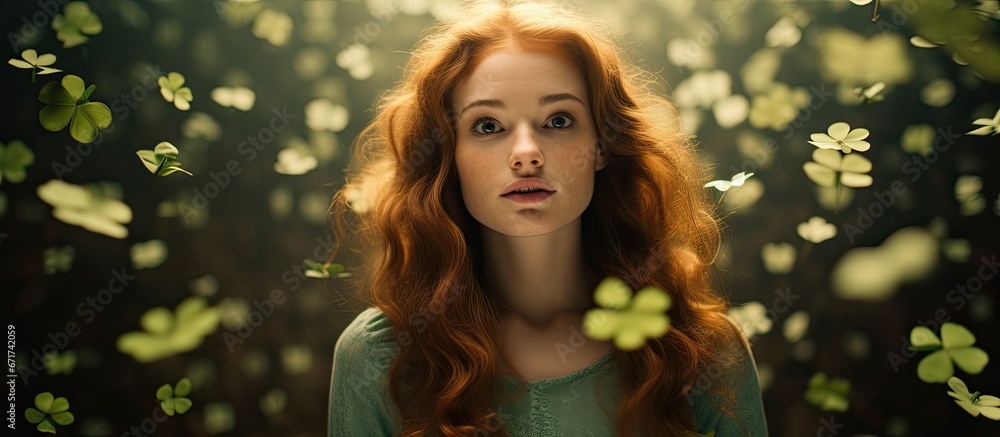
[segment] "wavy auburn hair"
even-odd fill
[[[402,436],[444,435],[450,437],[476,434],[509,435],[492,406],[498,404],[499,375],[513,375],[511,363],[501,350],[498,307],[483,278],[479,223],[467,212],[462,199],[454,160],[456,140],[450,102],[452,88],[490,53],[505,47],[550,48],[567,57],[583,73],[598,140],[610,163],[596,174],[593,200],[583,214],[583,245],[588,263],[605,276],[618,276],[634,289],[653,284],[667,290],[673,298],[670,331],[635,351],[615,350],[621,390],[616,420],[617,435],[677,436],[695,427],[686,395],[700,377],[740,338],[726,318],[727,301],[711,289],[709,273],[720,244],[719,223],[712,198],[702,186],[707,181],[690,137],[684,133],[675,107],[652,90],[654,76],[626,62],[613,28],[553,4],[509,1],[467,4],[466,13],[428,28],[433,31],[416,45],[399,85],[382,96],[374,119],[354,142],[353,179],[337,192],[329,209],[338,249],[346,229],[363,244],[367,258],[355,278],[360,300],[379,308],[394,326],[396,355],[386,375]]]

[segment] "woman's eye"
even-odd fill
[[[551,119],[547,125],[559,129],[563,129],[567,128],[573,124],[574,122],[573,118],[568,115],[563,114],[561,115],[557,115]]]
[[[475,135],[480,136],[487,135],[499,132],[501,129],[492,119],[488,118],[484,118],[476,121],[472,124],[471,128],[471,132]]]

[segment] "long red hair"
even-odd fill
[[[593,200],[583,214],[583,245],[588,263],[604,275],[620,277],[635,290],[651,284],[667,290],[673,299],[670,331],[635,351],[616,351],[621,391],[616,419],[617,435],[678,435],[695,427],[686,395],[726,346],[740,341],[726,317],[727,301],[711,288],[709,274],[720,244],[719,222],[693,142],[682,129],[676,108],[653,89],[655,77],[625,61],[623,46],[610,27],[556,5],[507,1],[500,3],[473,3],[459,19],[439,22],[415,48],[400,83],[380,99],[375,118],[355,141],[354,176],[334,197],[330,212],[337,243],[344,242],[345,228],[364,245],[366,259],[355,277],[361,300],[382,310],[396,331],[396,355],[386,375],[403,436],[462,436],[496,428],[499,375],[510,374],[511,364],[502,353],[497,306],[484,285],[478,224],[464,207],[455,166],[455,134],[449,101],[453,87],[493,50],[513,45],[555,48],[575,63],[586,81],[597,137],[611,162],[596,175]],[[502,426],[493,435],[509,435]],[[348,215],[359,220],[348,224]]]

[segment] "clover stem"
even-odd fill
[[[875,4],[873,14],[873,16],[871,20],[872,22],[876,22],[880,16],[879,17],[879,12],[880,0],[875,0]]]
[[[32,83],[34,84],[36,81],[36,73],[37,67],[34,67],[33,65],[32,72]]]
[[[976,392],[972,394],[972,396],[970,400],[973,404],[977,402],[979,400],[981,393],[980,391],[976,391]]]
[[[834,214],[838,214],[839,213],[840,201],[841,185],[838,179],[836,186],[835,201],[834,210]]]
[[[804,240],[802,245],[799,250],[799,255],[795,265],[801,266],[804,262],[808,255],[814,245],[811,242]]]

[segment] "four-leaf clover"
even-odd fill
[[[141,150],[136,152],[148,170],[155,175],[166,176],[179,171],[191,175],[191,173],[179,167],[182,163],[175,161],[178,155],[178,149],[169,142],[160,142],[155,146],[153,150]]]
[[[55,434],[56,430],[54,424],[65,425],[71,424],[74,420],[74,416],[68,411],[70,405],[67,399],[63,397],[54,398],[52,394],[48,392],[44,392],[37,395],[34,401],[35,407],[29,407],[25,412],[25,416],[28,421],[33,424],[38,423],[37,428],[40,432],[51,433]]]
[[[812,155],[813,161],[807,162],[803,165],[803,169],[811,181],[822,187],[830,187],[843,186],[857,188],[870,186],[873,181],[872,176],[865,174],[872,170],[872,164],[869,160],[858,154],[843,155],[834,150],[819,149],[814,151]]]
[[[91,143],[96,139],[98,130],[106,129],[112,123],[112,115],[110,110],[105,104],[98,102],[89,102],[88,98],[96,87],[91,85],[85,89],[83,79],[74,75],[67,75],[59,82],[52,82],[44,86],[39,93],[39,100],[47,104],[41,111],[39,115],[40,122],[45,129],[55,132],[65,128],[69,123],[71,136],[76,140],[82,143]]]
[[[946,322],[941,325],[941,339],[925,326],[914,327],[910,334],[911,350],[928,351],[935,351],[922,359],[918,365],[917,372],[919,378],[925,382],[934,383],[940,383],[948,381],[954,374],[954,368],[952,362],[965,372],[971,374],[979,374],[987,364],[989,359],[987,353],[981,349],[972,346],[975,342],[975,337],[969,330],[962,326],[954,323]]]
[[[842,122],[838,122],[829,126],[828,130],[828,134],[818,133],[814,133],[810,136],[812,140],[808,142],[822,149],[842,150],[845,153],[851,153],[853,149],[860,152],[867,151],[870,147],[870,143],[861,140],[869,136],[869,130],[861,128],[850,129],[849,124]]]
[[[163,307],[155,307],[141,315],[140,324],[145,330],[125,333],[118,339],[117,346],[120,351],[130,355],[137,361],[145,363],[154,361],[180,353],[192,350],[201,344],[205,336],[216,330],[219,320],[219,313],[216,308],[207,306],[207,300],[202,297],[189,297],[179,304],[174,313]]]
[[[166,76],[159,77],[158,82],[160,88],[161,94],[167,102],[173,102],[178,109],[182,110],[186,110],[190,109],[190,103],[193,99],[193,94],[190,88],[184,86],[185,79],[183,75],[176,72],[171,72]]]
[[[590,338],[601,341],[613,338],[616,346],[623,350],[636,350],[643,346],[647,339],[664,335],[670,328],[670,317],[664,312],[671,307],[671,298],[664,290],[653,286],[645,287],[633,296],[632,290],[623,280],[613,277],[607,277],[599,284],[595,292],[595,301],[604,308],[587,310],[584,320],[584,333]]]
[[[797,233],[805,240],[815,244],[828,240],[836,235],[837,230],[836,226],[828,222],[823,218],[815,215],[806,222],[800,223],[797,227]]]
[[[161,401],[160,405],[162,409],[167,415],[172,416],[175,414],[183,414],[189,410],[192,405],[192,401],[185,397],[191,392],[191,382],[189,378],[183,377],[173,388],[168,384],[163,385],[156,391],[156,397]]]
[[[51,54],[44,54],[39,56],[35,49],[25,49],[22,53],[23,60],[11,58],[8,62],[9,64],[19,68],[28,69],[32,69],[32,83],[34,83],[36,74],[42,75],[60,72],[63,70],[46,67],[53,64],[57,59],[55,55]]]
[[[52,28],[57,31],[57,39],[63,42],[63,48],[69,48],[86,42],[90,39],[83,34],[92,35],[96,35],[102,31],[102,24],[98,16],[91,11],[89,6],[86,2],[80,1],[75,1],[65,5],[64,10],[64,14],[56,15],[53,20]]]
[[[993,420],[1000,420],[1000,398],[988,395],[981,395],[978,390],[974,393],[970,393],[965,383],[956,377],[953,376],[947,380],[948,384],[954,391],[946,392],[955,399],[957,404],[974,417],[981,415]]]
[[[19,140],[13,140],[6,147],[0,142],[0,184],[5,179],[15,183],[21,182],[25,179],[26,173],[25,168],[34,162],[34,153]]]

